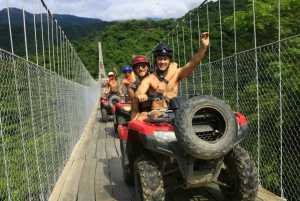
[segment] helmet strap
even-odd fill
[[[167,73],[167,71],[169,67],[164,71],[162,71],[158,68],[157,67],[156,72],[157,74],[159,79],[161,79],[161,80],[165,78],[165,76]]]

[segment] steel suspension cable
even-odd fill
[[[209,52],[208,50],[209,58],[209,68],[210,82],[210,93],[211,93],[210,95],[212,96],[212,71],[211,66],[210,62],[211,64],[210,51],[210,44],[208,47]],[[206,4],[207,6],[207,14],[206,12],[207,16],[207,24],[208,30],[206,31],[210,32],[209,26],[210,28],[209,21],[209,16],[208,7],[208,3]]]
[[[256,31],[255,11],[255,0],[253,0],[252,3],[253,21],[254,35],[254,39],[255,61],[256,79],[257,84],[256,82],[257,102],[257,115],[258,121],[257,119],[258,127],[258,150],[257,148],[258,154],[258,174],[259,185],[260,183],[259,171],[260,169],[260,133],[260,112],[259,95],[259,82],[258,65],[257,48]]]
[[[284,199],[283,179],[283,125],[283,120],[282,101],[282,75],[281,56],[281,2],[282,1],[278,0],[278,44],[278,54],[279,80],[279,101],[280,119],[280,182],[281,198]]]
[[[234,24],[234,53],[235,57],[234,55],[235,62],[236,84],[236,106],[238,112],[239,110],[239,81],[238,70],[237,53],[237,42],[236,25],[236,11],[235,0],[233,0],[233,8]]]
[[[222,74],[222,85],[223,97],[223,101],[225,101],[225,82],[224,67],[224,61],[223,48],[223,44],[222,29],[222,21],[221,8],[221,4],[220,2],[222,1],[219,1],[219,14],[220,30],[220,40],[221,52]]]
[[[46,178],[48,190],[48,194],[50,194],[51,193],[49,180],[48,173],[48,166],[46,165],[47,163],[46,150],[46,146],[45,133],[44,126],[42,126],[41,129],[43,145],[43,152],[44,158],[45,170],[47,174]],[[41,31],[42,45],[42,49],[43,67],[44,72],[45,70],[45,50],[44,33],[43,22],[42,7],[40,3],[40,14],[41,20],[40,18],[41,24]],[[40,115],[41,125],[44,125],[43,105],[42,102],[41,90],[39,86],[39,90],[40,108]],[[48,93],[47,86],[46,84],[45,85],[46,90],[45,91],[46,97],[48,97]],[[44,77],[44,83],[45,83],[47,83],[46,80],[45,75]],[[46,98],[46,106],[48,105],[48,101]]]
[[[191,20],[192,22],[191,17],[191,15],[194,13],[190,12],[190,35],[191,49],[191,56],[193,56],[193,42],[192,38],[193,40],[192,35],[192,25]],[[195,90],[195,86],[194,73],[194,69],[192,73],[192,78],[193,90],[193,94],[196,94]]]
[[[186,61],[186,57],[185,42],[185,38],[184,34],[185,36],[184,28],[184,24],[185,20],[183,18],[182,23],[182,39],[183,49],[184,63],[188,63]],[[185,79],[185,90],[186,88],[185,94],[187,97],[188,86],[187,79]]]
[[[198,48],[200,48],[201,42],[200,38],[201,34],[200,25],[199,8],[198,6],[197,9],[197,18],[198,34],[198,41],[199,43]],[[202,67],[202,61],[200,61],[200,80],[201,90],[201,94],[203,94],[203,82]]]
[[[27,63],[28,67],[27,68],[28,84],[29,88],[30,109],[32,125],[33,136],[34,142],[35,155],[37,170],[38,172],[39,184],[41,192],[44,192],[42,185],[41,173],[40,168],[39,161],[36,135],[37,135],[35,122],[33,105],[32,98],[32,94],[31,79],[30,74],[29,63]],[[38,89],[39,92],[40,90],[39,74],[38,63],[38,57],[37,44],[36,29],[35,10],[34,0],[32,0],[33,8],[34,27],[35,42],[36,58],[36,66],[33,68],[37,68]],[[40,98],[40,93],[39,96]]]
[[[179,43],[178,28],[178,23],[176,27],[177,41],[177,47],[178,61],[178,65],[181,66],[180,57],[179,47]],[[181,84],[182,86],[181,82],[179,82],[180,84],[179,83],[180,92],[180,96],[182,96],[182,88]]]

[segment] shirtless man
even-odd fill
[[[168,45],[164,44],[160,44],[155,48],[154,53],[155,60],[157,68],[156,72],[146,77],[142,82],[135,94],[135,98],[137,98],[139,102],[143,102],[148,100],[148,94],[154,94],[158,83],[162,80],[168,83],[165,92],[162,94],[169,99],[177,96],[178,90],[178,86],[180,81],[188,77],[203,58],[205,54],[207,48],[209,44],[209,33],[204,31],[201,35],[201,45],[198,51],[191,59],[191,60],[182,67],[177,69],[174,76],[169,80],[165,80],[165,76],[169,68],[170,63],[173,52],[172,48]],[[151,107],[152,111],[149,114],[149,118],[156,118],[162,114],[167,110],[167,106],[164,100],[160,100],[156,101],[152,101],[152,105]]]
[[[139,56],[133,57],[132,64],[132,66],[136,75],[137,75],[137,79],[132,83],[128,90],[128,93],[131,100],[131,120],[136,119],[141,121],[144,119],[148,118],[147,113],[151,111],[151,106],[152,104],[150,100],[140,103],[134,98],[134,94],[139,86],[142,80],[147,77],[150,73],[149,72],[149,67],[150,63],[146,56],[141,55],[137,55]],[[170,80],[173,75],[174,75],[177,68],[178,64],[174,62],[170,64],[170,69],[167,74],[165,78]],[[160,81],[155,88],[157,93],[162,93],[164,92],[167,85],[167,83],[163,81]]]
[[[118,73],[116,68],[114,66],[113,70],[114,70],[116,74],[115,77],[113,72],[109,72],[108,74],[109,78],[107,82],[107,86],[105,90],[107,93],[109,90],[108,97],[109,95],[108,99],[111,95],[116,94],[118,93],[117,89],[117,85]]]
[[[130,88],[130,84],[135,81],[135,76],[134,72],[133,72],[131,67],[127,66],[126,66],[124,67],[123,67],[122,71],[124,74],[124,78],[121,82],[118,89],[120,96],[124,96],[123,91],[122,93],[123,86],[125,86],[127,90],[127,93],[129,88]]]

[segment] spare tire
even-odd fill
[[[116,103],[120,103],[121,102],[121,98],[119,96],[115,95],[114,95],[110,97],[108,101],[109,106],[112,108],[112,106],[116,104]]]
[[[225,155],[227,153],[232,149],[238,130],[238,125],[234,113],[229,106],[222,101],[214,97],[202,95],[191,98],[186,101],[179,109],[175,110],[175,117],[174,124],[175,134],[178,142],[187,153],[197,158],[205,159],[206,160],[218,158]]]

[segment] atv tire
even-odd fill
[[[117,119],[117,115],[114,111],[113,116],[114,130],[115,133],[118,133],[118,124],[119,126]]]
[[[219,185],[221,191],[224,196],[227,200],[234,201],[254,201],[257,195],[258,185],[258,176],[257,169],[254,162],[243,148],[238,146],[232,150],[230,153],[225,156],[224,160],[224,164],[226,167],[226,169],[222,169],[218,179],[221,182],[227,184],[231,186],[231,188],[227,188],[223,186]]]
[[[121,98],[120,97],[116,95],[113,95],[109,98],[108,102],[108,106],[109,104],[110,108],[113,108],[111,107],[117,103],[120,103],[121,102]]]
[[[123,172],[123,176],[125,183],[130,184],[128,185],[132,185],[134,184],[134,180],[133,175],[131,172],[129,161],[129,160],[126,154],[126,142],[124,143],[120,138],[120,144],[121,156],[121,160]]]
[[[103,108],[102,106],[101,111],[102,120],[104,123],[108,122],[108,116],[106,108]]]
[[[121,114],[120,113],[117,117],[117,128],[120,124],[121,125],[125,123],[129,121],[126,120],[129,119],[125,117]]]
[[[162,175],[156,164],[151,160],[145,157],[140,157],[135,161],[134,168],[134,179],[135,183],[136,199],[138,201],[145,201],[143,200],[152,201],[164,201],[165,199],[165,193],[163,179]]]
[[[186,101],[179,109],[175,111],[174,127],[177,140],[184,150],[191,155],[197,158],[205,159],[206,160],[218,158],[229,152],[232,148],[238,132],[238,127],[234,112],[232,111],[230,107],[221,100],[210,96],[203,95],[201,96],[196,96]],[[194,125],[193,118],[196,114],[202,116],[201,122],[197,122],[197,130],[193,128]],[[211,122],[206,122],[209,118]]]

